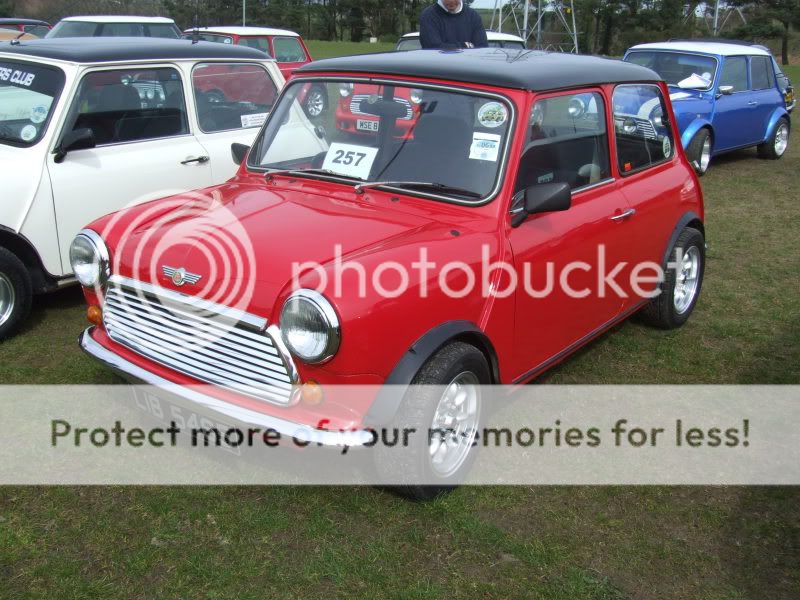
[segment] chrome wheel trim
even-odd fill
[[[322,92],[317,89],[312,89],[306,99],[306,111],[309,116],[316,117],[323,113],[324,107]]]
[[[685,313],[690,307],[696,296],[699,285],[699,278],[701,263],[700,253],[698,247],[692,246],[684,253],[680,264],[677,269],[673,295],[673,302],[675,310],[679,314]]]
[[[477,432],[481,407],[480,389],[478,377],[472,372],[466,371],[459,374],[446,386],[437,406],[432,419],[428,450],[428,456],[432,471],[438,476],[445,478],[454,474],[464,463],[473,445]]]
[[[699,162],[700,172],[705,173],[707,170],[710,162],[711,156],[711,142],[710,137],[706,137],[703,144],[701,151]]]
[[[789,131],[788,126],[783,122],[778,128],[775,134],[774,143],[774,151],[777,156],[781,156],[786,150],[788,146]]]
[[[12,315],[15,304],[15,292],[13,284],[10,280],[4,273],[0,273],[0,326],[6,323]]]

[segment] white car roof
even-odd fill
[[[516,41],[524,44],[525,40],[518,36],[512,34],[502,33],[487,30],[486,32],[488,40],[495,41]],[[420,32],[412,32],[403,35],[401,39],[408,39],[417,38],[420,36]]]
[[[86,16],[63,17],[62,21],[73,22],[111,23],[138,23],[169,24],[175,24],[174,20],[164,17],[127,16],[113,15],[109,16],[90,15]]]
[[[742,44],[721,43],[711,42],[661,42],[657,43],[649,43],[641,44],[631,47],[630,50],[666,50],[714,54],[726,56],[733,55],[748,55],[771,56],[769,52],[753,46]]]
[[[204,33],[216,33],[226,35],[253,36],[259,35],[300,37],[299,33],[288,30],[265,27],[235,26],[225,26],[215,27],[212,26],[208,27],[202,27],[198,28],[199,32]],[[189,28],[184,30],[184,34],[189,34],[195,29]]]

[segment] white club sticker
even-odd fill
[[[474,132],[469,157],[471,159],[496,162],[498,158],[500,145],[501,135],[481,132]]]
[[[256,113],[258,114],[241,115],[241,123],[244,128],[250,127],[254,127],[263,125],[267,117],[267,113]]]
[[[332,143],[326,155],[322,168],[340,174],[366,180],[369,176],[371,168],[377,154],[378,149],[370,147],[349,144],[337,143]]]
[[[669,138],[665,136],[663,139],[662,144],[662,149],[664,157],[668,158],[671,154],[671,143]]]
[[[33,140],[37,134],[37,130],[35,126],[31,125],[27,125],[22,128],[20,135],[22,140],[27,142]]]
[[[48,113],[48,108],[43,105],[36,105],[31,110],[30,117],[30,121],[37,124],[44,122],[47,117]]]
[[[508,112],[505,106],[499,102],[488,102],[483,104],[478,111],[478,120],[481,125],[488,128],[495,128],[504,124],[507,120],[508,116]]]

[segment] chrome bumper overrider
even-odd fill
[[[93,339],[91,333],[96,328],[90,327],[79,336],[79,345],[84,351],[132,383],[156,386],[167,398],[172,397],[187,402],[198,411],[208,416],[231,422],[233,426],[242,425],[277,431],[283,436],[290,436],[297,440],[328,446],[360,446],[373,441],[375,435],[369,430],[340,431],[332,430],[320,430],[307,425],[279,418],[239,406],[200,392],[195,389],[171,382],[121,357],[103,346]]]

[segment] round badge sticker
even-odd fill
[[[37,129],[32,125],[27,125],[21,129],[20,135],[22,140],[27,142],[32,140],[36,137],[37,133]]]
[[[488,102],[480,107],[478,114],[478,120],[481,125],[488,128],[495,128],[504,124],[508,117],[508,113],[506,107],[502,104],[498,102]]]
[[[47,117],[48,112],[47,107],[41,105],[36,105],[31,110],[30,119],[33,123],[38,124],[44,122]]]
[[[665,157],[669,157],[671,153],[671,143],[669,138],[668,137],[664,137],[662,143],[662,148],[664,156]]]

